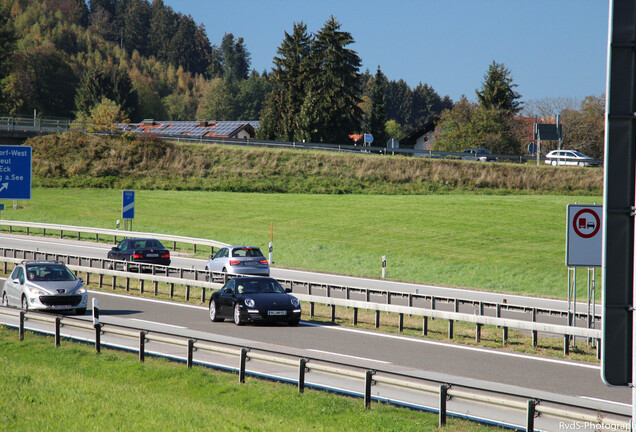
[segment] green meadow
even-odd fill
[[[387,256],[387,279],[432,284],[498,292],[564,298],[567,293],[567,268],[565,264],[566,206],[576,202],[584,204],[601,203],[601,196],[519,195],[485,195],[466,193],[443,195],[353,195],[277,194],[189,191],[139,190],[136,195],[134,229],[139,231],[174,234],[211,239],[227,243],[257,245],[266,251],[270,238],[270,227],[273,222],[275,266],[365,277],[380,278],[382,256]],[[3,219],[44,222],[95,227],[114,228],[117,219],[121,217],[121,190],[108,189],[34,188],[31,201],[19,201],[19,209],[13,210],[11,201],[4,201]],[[584,290],[585,281],[580,281],[578,289]]]

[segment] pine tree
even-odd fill
[[[365,131],[372,134],[374,138],[373,146],[381,147],[385,145],[388,139],[385,126],[386,120],[386,105],[385,96],[387,85],[387,79],[378,65],[377,72],[373,81],[373,88],[371,102],[371,110]]]
[[[348,134],[359,130],[362,117],[362,111],[359,105],[361,101],[358,94],[361,61],[356,52],[346,47],[355,41],[349,32],[340,31],[340,25],[332,15],[322,29],[316,34],[309,62],[309,78],[306,89],[306,96],[299,120],[300,134],[303,138],[319,142],[344,143],[348,141]]]
[[[501,109],[511,114],[515,114],[520,111],[522,107],[518,99],[522,98],[519,93],[514,90],[518,85],[513,83],[513,79],[510,72],[503,64],[499,64],[493,61],[484,77],[481,91],[476,90],[476,94],[479,102],[482,107],[492,109]]]
[[[277,55],[274,59],[274,69],[271,74],[271,81],[275,89],[267,98],[259,131],[259,136],[264,139],[276,139],[289,141],[297,139],[298,117],[305,99],[305,87],[309,78],[308,73],[308,61],[311,50],[312,37],[308,34],[306,25],[301,22],[294,25],[292,34],[285,32],[284,40],[277,51]]]

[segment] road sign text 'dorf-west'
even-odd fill
[[[32,167],[32,148],[28,146],[0,146],[0,199],[26,200],[31,199]]]

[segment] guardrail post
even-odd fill
[[[448,390],[451,387],[447,384],[443,384],[440,386],[439,403],[439,426],[440,428],[446,425],[447,410]]]
[[[58,347],[60,346],[60,333],[61,321],[61,317],[56,317],[55,320],[55,346]]]
[[[126,279],[126,283],[125,287],[126,291],[130,291],[130,278],[127,277]]]
[[[526,432],[534,432],[534,420],[536,416],[536,406],[539,402],[539,401],[533,399],[529,400],[528,399],[527,410],[527,415]]]
[[[157,296],[158,296],[158,289],[159,291],[158,285],[158,281],[154,281],[154,295]]]
[[[422,335],[425,336],[427,335],[428,329],[428,318],[429,317],[425,316],[423,318],[423,324]]]
[[[532,345],[533,347],[537,347],[538,343],[538,332],[535,330],[533,330],[532,333]],[[535,308],[533,308],[532,313],[532,322],[536,322],[537,309]]]
[[[601,339],[596,339],[596,343],[597,359],[600,360],[601,360]]]
[[[112,279],[112,290],[116,290],[116,276],[113,276]]]
[[[302,357],[299,361],[299,366],[298,385],[298,389],[299,393],[304,393],[306,366],[307,360],[303,358]]]
[[[336,307],[335,305],[331,305],[331,322],[333,323],[335,322],[336,314]]]
[[[245,372],[247,357],[248,349],[246,348],[242,348],[240,354],[240,361],[239,378],[239,382],[244,384],[245,380]]]
[[[175,285],[174,283],[170,283],[170,297],[173,298],[174,294],[174,285]]]
[[[103,324],[98,323],[94,324],[95,334],[95,346],[96,352],[100,353],[101,351],[101,329],[102,325]]]
[[[144,292],[144,280],[142,279],[140,279],[140,293],[143,294]]]
[[[366,409],[369,409],[371,405],[371,390],[373,383],[373,376],[376,372],[368,369],[365,373],[365,383],[364,404]]]
[[[401,332],[403,332],[404,322],[404,315],[403,313],[399,313],[398,331]]]
[[[186,285],[186,289],[185,300],[188,301],[189,301],[190,297],[190,286],[188,285]]]
[[[206,299],[206,287],[202,287],[202,291],[201,302],[204,303],[205,303]]]
[[[448,335],[449,339],[453,339],[454,335],[454,322],[453,320],[449,320],[448,325]]]
[[[508,327],[503,327],[502,344],[505,346],[507,344],[508,336]]]
[[[20,311],[19,314],[19,340],[22,341],[24,340],[24,329],[25,313],[24,311]]]
[[[139,361],[143,363],[145,360],[145,352],[146,332],[144,331],[140,331],[139,338]]]
[[[353,308],[353,325],[357,325],[358,321],[358,308]]]
[[[103,274],[100,273],[99,276],[99,280],[98,284],[99,288],[102,288],[103,286]]]
[[[475,341],[478,343],[482,342],[481,341],[481,330],[482,324],[478,323],[476,325],[476,332]]]
[[[380,312],[381,311],[377,310],[375,312],[375,328],[379,328],[380,324]]]
[[[310,302],[310,317],[313,318],[314,316],[314,302]]]
[[[193,357],[194,345],[195,341],[193,339],[189,339],[188,341],[187,348],[187,366],[188,368],[192,368],[193,361]]]
[[[563,352],[565,356],[569,355],[569,346],[570,336],[568,335],[564,335],[564,343]]]

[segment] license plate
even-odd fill
[[[160,255],[156,254],[147,254],[146,256],[150,258],[158,257]]]
[[[287,314],[287,311],[283,310],[270,310],[269,312],[268,310],[268,315],[273,316],[283,316]]]

